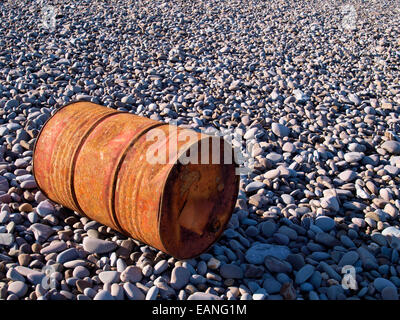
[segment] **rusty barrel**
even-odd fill
[[[231,146],[219,137],[211,136],[101,106],[88,102],[75,102],[60,108],[45,124],[39,134],[34,148],[33,163],[34,174],[38,187],[49,199],[114,229],[125,235],[136,239],[180,259],[190,258],[201,254],[215,242],[223,231],[232,214],[238,194],[239,180],[235,171],[236,167]]]

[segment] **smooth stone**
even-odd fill
[[[282,161],[283,160],[283,156],[281,154],[274,152],[269,153],[266,157],[266,159],[267,159],[273,162],[273,163],[277,163]]]
[[[286,142],[282,147],[282,150],[285,152],[293,153],[297,150],[294,144],[290,142]]]
[[[90,286],[91,288],[91,283],[89,281],[85,280],[78,279],[75,284],[77,288],[79,291],[80,292],[84,293],[84,292],[86,288],[90,288],[91,290]],[[91,299],[93,296],[95,295],[91,296]]]
[[[333,247],[340,244],[339,240],[336,239],[336,238],[329,234],[324,232],[319,232],[321,233],[317,233],[315,237],[315,241],[324,245],[328,247]]]
[[[135,266],[129,266],[122,272],[120,277],[122,282],[132,282],[132,283],[141,281],[142,277],[143,277],[142,272],[142,271],[139,267]]]
[[[37,272],[35,273],[31,273],[27,275],[27,279],[32,283],[35,285],[40,284],[45,276],[47,276],[43,273],[41,272]]]
[[[342,278],[332,267],[325,262],[323,261],[320,262],[320,267],[322,268],[324,272],[326,272],[330,278],[334,279],[340,282]]]
[[[391,154],[400,154],[400,142],[394,141],[395,140],[390,140],[385,142],[381,145],[381,149],[382,148]]]
[[[396,176],[400,173],[400,168],[393,166],[389,165],[385,165],[384,169],[391,175]]]
[[[24,189],[33,189],[37,188],[37,185],[35,181],[33,180],[26,180],[28,181],[23,181],[20,185],[21,188]]]
[[[168,263],[167,260],[162,260],[158,262],[154,267],[154,274],[158,275],[159,274],[160,274],[165,271],[168,267]]]
[[[390,287],[397,290],[396,286],[395,286],[391,281],[384,278],[378,277],[380,278],[376,278],[373,283],[374,287],[380,292],[385,288]]]
[[[271,131],[276,135],[279,137],[285,137],[289,136],[290,132],[290,129],[287,127],[278,123],[274,122],[271,126]]]
[[[342,172],[338,175],[338,177],[339,179],[345,182],[350,182],[357,178],[357,173],[352,170],[346,170]]]
[[[101,290],[94,296],[93,300],[115,300],[114,298],[109,291],[103,290]]]
[[[119,284],[115,283],[111,285],[111,294],[114,298],[116,300],[124,300],[124,289]]]
[[[41,254],[45,254],[46,255],[52,253],[57,253],[62,251],[66,249],[67,248],[67,244],[65,242],[61,241],[53,241],[48,246],[41,249],[40,252]]]
[[[243,138],[247,140],[253,139],[255,135],[259,129],[257,127],[253,127],[248,130],[247,131],[244,135]]]
[[[385,287],[382,291],[381,293],[383,301],[384,300],[399,300],[398,290],[392,287]]]
[[[116,249],[117,248],[117,244],[113,242],[94,238],[90,237],[85,237],[83,240],[83,246],[84,250],[91,253],[95,253],[100,254],[107,253]]]
[[[379,267],[377,263],[377,261],[373,254],[367,249],[364,247],[360,247],[356,249],[359,254],[360,258],[362,262],[363,268],[364,268],[368,271],[369,270],[376,269]]]
[[[290,204],[294,204],[295,202],[294,198],[290,195],[286,194],[282,194],[281,197],[284,203],[288,205]]]
[[[293,267],[296,270],[298,270],[302,268],[305,264],[304,258],[301,254],[297,253],[298,254],[292,254],[288,255],[287,260]]]
[[[261,223],[261,231],[264,237],[268,238],[272,236],[275,232],[277,229],[277,225],[271,220]]]
[[[13,268],[11,268],[7,271],[6,276],[6,278],[15,281],[20,281],[25,282],[25,278]]]
[[[35,223],[27,230],[31,230],[34,233],[35,239],[41,243],[45,241],[56,231],[49,226],[44,224],[39,223]]]
[[[263,287],[266,291],[268,294],[279,293],[282,286],[282,284],[272,277],[268,278],[266,278],[263,283]]]
[[[323,197],[321,200],[321,204],[322,208],[326,209],[331,210],[334,212],[335,212],[339,211],[340,207],[338,199],[336,196],[328,195],[330,196]]]
[[[79,258],[79,254],[76,248],[71,248],[61,252],[57,255],[56,263],[57,262],[62,264],[68,261],[74,260],[78,258]]]
[[[332,218],[325,216],[320,216],[316,218],[315,225],[325,232],[329,232],[331,230],[335,227],[335,222]]]
[[[171,279],[170,283],[171,287],[177,290],[179,290],[185,286],[189,281],[191,274],[189,270],[183,267],[175,267],[172,271],[171,275]]]
[[[264,177],[267,179],[273,180],[278,177],[279,177],[280,173],[280,170],[278,169],[273,169],[268,171],[264,174]]]
[[[269,256],[268,255],[265,259],[264,263],[267,268],[270,272],[278,273],[282,272],[285,273],[289,273],[292,271],[292,267],[291,266],[288,262],[284,261],[281,260],[275,257]]]
[[[81,259],[77,259],[75,260],[71,260],[64,263],[63,264],[64,267],[67,268],[75,268],[79,266],[81,266],[85,267],[87,263],[86,262],[86,261]]]
[[[218,296],[213,294],[202,292],[195,292],[189,296],[187,300],[223,300]]]
[[[345,161],[349,163],[358,162],[362,160],[364,156],[364,154],[360,152],[349,152],[345,154],[344,153],[344,157]]]
[[[148,291],[146,294],[145,300],[156,300],[159,292],[159,288],[156,286],[152,286]]]
[[[13,234],[9,233],[0,233],[0,245],[9,246],[15,241],[14,236]]]
[[[306,264],[296,273],[295,280],[296,284],[301,284],[307,281],[312,275],[315,269],[315,267],[311,265],[307,264]]]
[[[239,279],[243,278],[243,271],[239,266],[232,264],[225,264],[220,267],[220,273],[223,278],[230,279]]]
[[[14,294],[19,298],[23,297],[27,292],[28,291],[28,287],[24,282],[20,281],[14,281],[8,284],[8,292],[12,294]]]
[[[145,295],[138,287],[133,284],[129,282],[125,282],[127,283],[124,283],[123,288],[125,292],[125,293],[129,300],[145,300]]]
[[[253,192],[258,190],[266,186],[265,185],[265,184],[259,181],[255,181],[250,183],[246,186],[246,192]]]
[[[115,283],[120,281],[120,273],[117,271],[102,271],[102,272],[98,274],[99,279],[105,284],[110,283]]]
[[[379,233],[376,232],[371,235],[371,238],[373,241],[381,246],[387,246],[387,241],[385,236],[380,233]]]
[[[257,264],[263,264],[266,256],[272,256],[282,260],[286,259],[286,257],[292,252],[285,246],[277,245],[255,242],[246,252],[245,256],[246,260],[250,263]]]
[[[391,236],[400,237],[400,229],[395,228],[397,227],[391,226],[386,228],[380,233],[384,236]]]
[[[353,265],[358,261],[359,257],[359,255],[357,251],[351,251],[347,252],[343,255],[338,264],[339,267],[342,267],[346,265]]]
[[[81,279],[82,279],[89,276],[90,274],[89,270],[83,266],[78,266],[74,268],[73,272],[73,276],[78,278]]]
[[[41,202],[40,202],[38,206],[36,208],[36,212],[37,212],[39,216],[44,217],[48,215],[53,214],[55,211],[55,209],[53,205],[50,201],[51,200],[46,200]]]

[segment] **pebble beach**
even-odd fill
[[[10,1],[0,1],[0,300],[399,300],[400,282],[400,1],[249,0],[171,1],[164,0],[78,1]],[[239,195],[232,217],[221,237],[208,251],[193,259],[179,260],[49,200],[37,187],[32,170],[33,148],[40,129],[55,111],[69,102],[83,100],[185,128],[229,137],[244,156],[248,173],[241,175]]]

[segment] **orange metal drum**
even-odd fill
[[[178,258],[183,259],[197,256],[206,250],[219,238],[231,216],[237,199],[239,179],[235,172],[236,166],[233,157],[232,147],[221,138],[202,134],[191,130],[181,128],[87,102],[75,102],[60,109],[47,121],[40,132],[35,145],[33,159],[33,171],[38,186],[48,198],[88,217]]]

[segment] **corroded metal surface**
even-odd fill
[[[37,140],[34,151],[34,174],[39,188],[52,200],[81,213],[112,228],[172,255],[178,258],[189,258],[204,252],[221,234],[233,211],[237,196],[239,180],[235,173],[235,163],[224,164],[224,148],[232,148],[220,138],[205,135],[186,129],[182,129],[145,118],[103,107],[87,102],[79,102],[62,107],[44,126]],[[155,150],[167,150],[165,161],[154,162],[151,152]],[[197,161],[188,164],[184,164],[193,145],[198,148]],[[213,150],[212,143],[218,140],[220,150],[217,164],[212,163]],[[192,140],[180,139],[188,135]],[[149,138],[158,134],[158,138]]]
[[[76,160],[76,166],[74,176],[74,184],[77,200],[80,207],[86,215],[99,222],[108,225],[114,229],[121,229],[114,217],[113,212],[113,195],[115,190],[114,181],[120,165],[121,160],[134,138],[144,133],[149,129],[160,125],[160,123],[149,119],[132,115],[128,113],[120,113],[109,117],[97,125],[83,144],[80,152]]]
[[[46,195],[50,199],[78,212],[82,212],[76,202],[72,180],[76,157],[79,152],[82,143],[98,123],[110,116],[119,112],[112,109],[99,106],[89,102],[78,102],[66,106],[62,108],[46,122],[41,131],[35,144],[33,160],[34,166],[34,176],[39,187]]]

